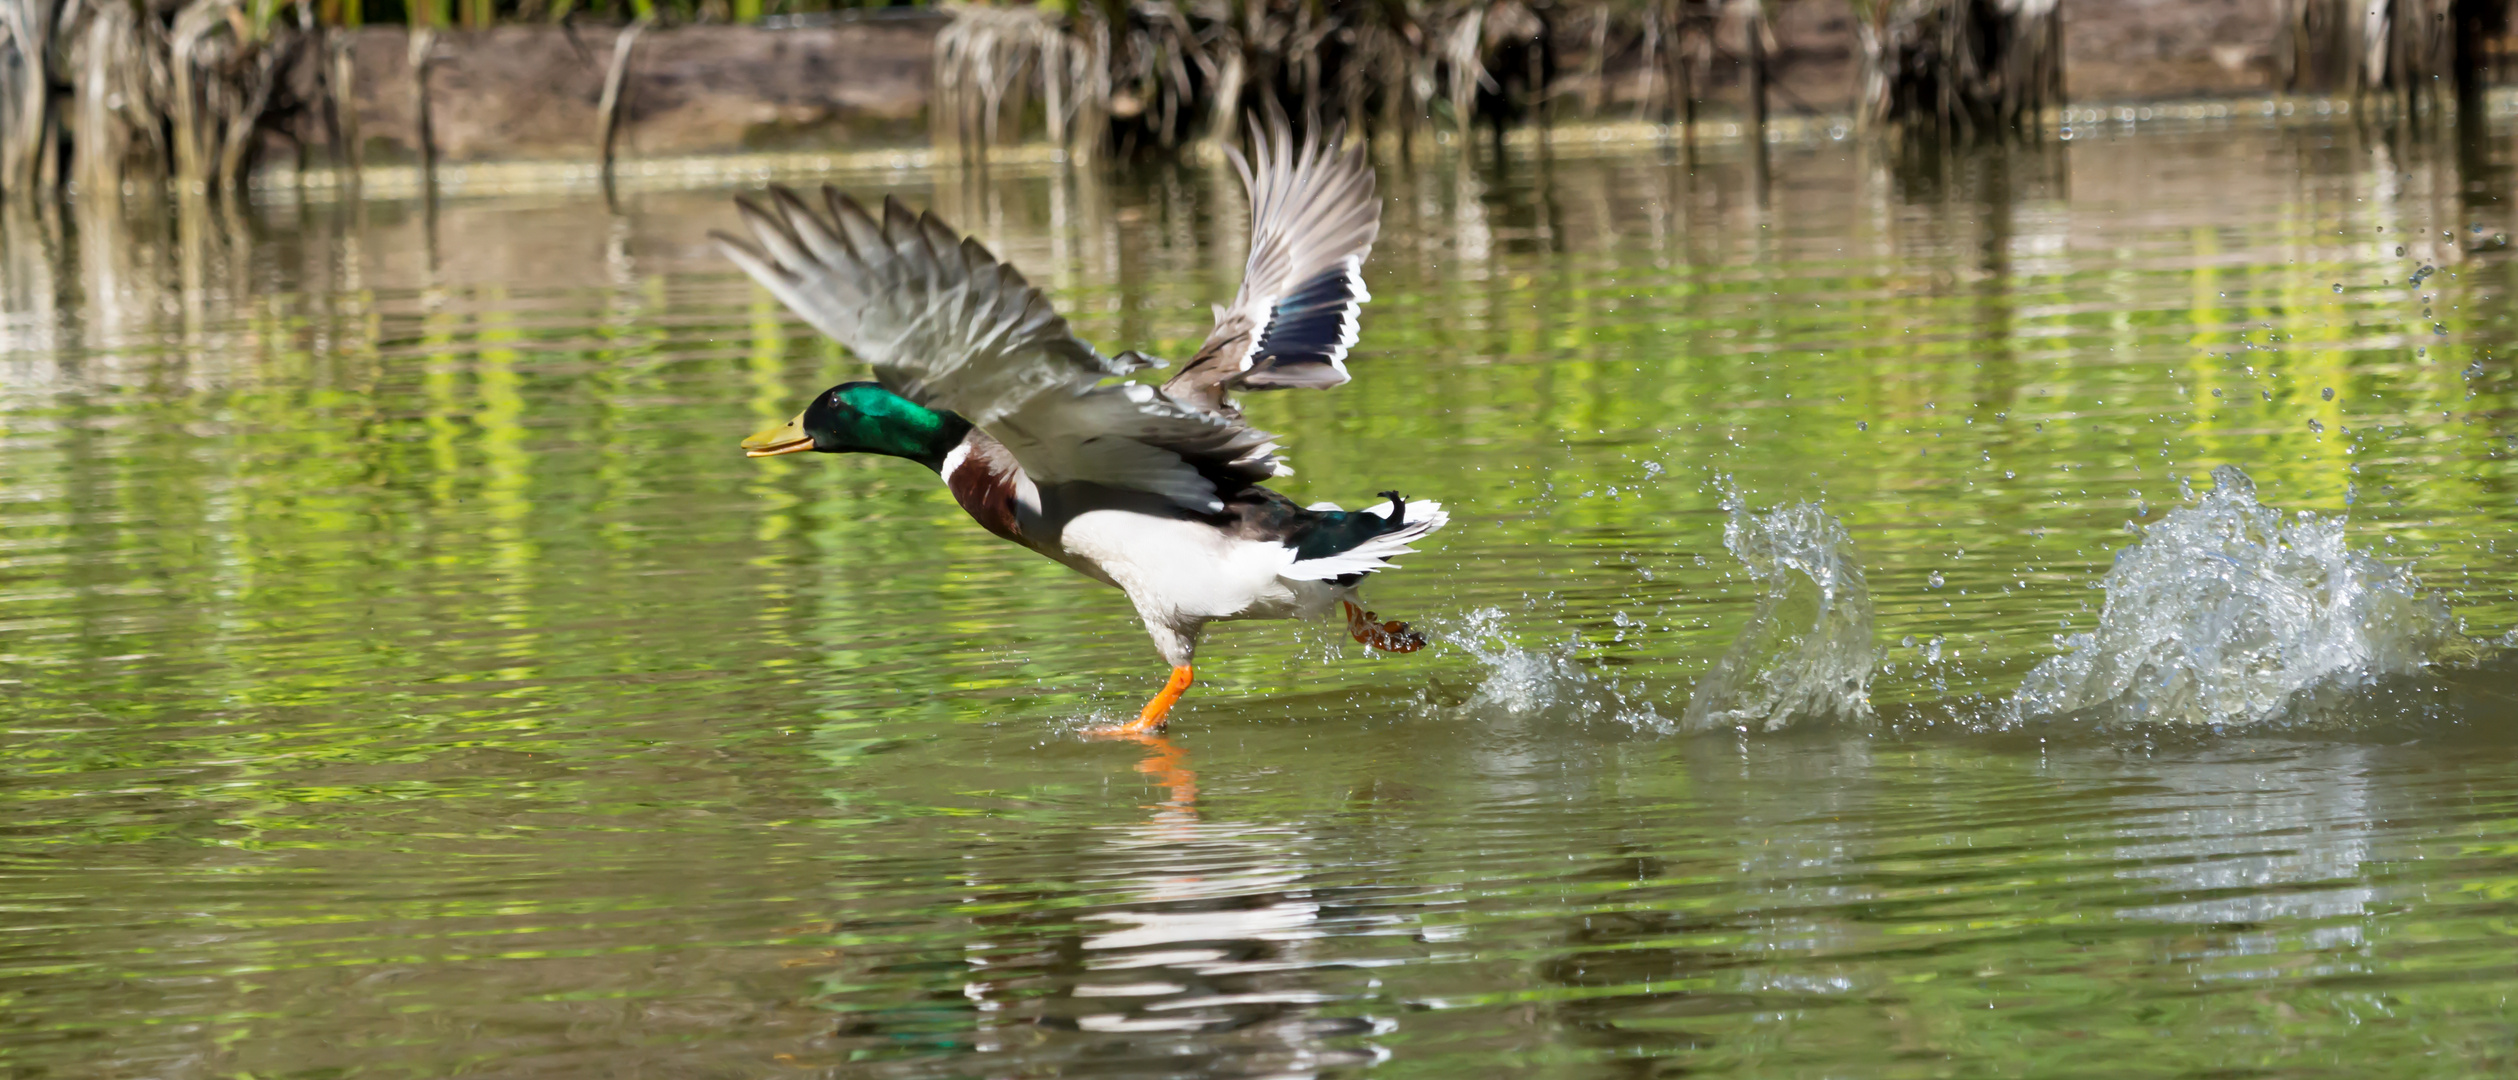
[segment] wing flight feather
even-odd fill
[[[1332,128],[1324,138],[1316,126],[1298,146],[1283,112],[1271,105],[1265,117],[1251,117],[1251,156],[1228,150],[1249,194],[1253,214],[1252,237],[1243,281],[1232,304],[1218,309],[1215,327],[1193,360],[1163,386],[1164,392],[1175,400],[1220,414],[1236,415],[1227,395],[1232,390],[1335,387],[1349,380],[1344,361],[1358,334],[1361,305],[1370,299],[1360,271],[1378,232],[1380,209],[1375,177],[1360,144],[1341,150],[1342,129]]]
[[[926,407],[955,412],[1002,442],[1036,483],[1093,482],[1154,492],[1195,511],[1220,511],[1215,478],[1259,480],[1278,472],[1271,436],[1230,419],[1185,406],[1144,385],[1105,382],[1147,366],[1135,352],[1108,358],[1075,336],[1043,294],[974,239],[961,236],[931,213],[915,215],[895,199],[885,199],[880,222],[851,198],[825,187],[826,218],[784,187],[771,187],[767,204],[736,200],[753,242],[714,233],[722,251],[789,308],[868,362],[882,386]]]

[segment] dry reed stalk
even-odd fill
[[[346,168],[346,179],[353,189],[353,195],[363,173],[364,149],[358,123],[355,97],[356,75],[355,54],[350,37],[335,34],[327,39],[328,86],[332,99],[329,105],[334,122],[332,130],[337,165]]]
[[[1756,143],[1762,147],[1768,122],[1768,71],[1766,42],[1768,30],[1764,6],[1759,0],[1742,0],[1736,6],[1740,11],[1746,84],[1745,97],[1748,116],[1748,129]]]
[[[1715,15],[1701,3],[1692,9],[1688,0],[1650,0],[1641,13],[1637,34],[1638,63],[1636,96],[1640,108],[1663,123],[1680,125],[1684,141],[1693,146],[1696,115],[1695,86],[1700,82],[1698,71],[1710,64]]]
[[[83,26],[67,31],[72,41],[66,60],[75,81],[70,124],[74,183],[83,194],[106,199],[118,198],[127,176],[161,174],[168,165],[165,107],[171,92],[166,43],[157,23],[126,2],[89,5]]]
[[[612,59],[598,103],[601,184],[608,202],[614,201],[616,146],[623,115],[623,95],[637,38],[650,24],[648,19],[634,20],[615,40]]]
[[[48,190],[46,159],[54,138],[50,99],[50,59],[54,43],[54,21],[59,9],[57,0],[0,0],[0,189],[16,194]]]
[[[1857,34],[1863,55],[1860,116],[1873,129],[1934,132],[1961,140],[2040,128],[2045,114],[2064,105],[2059,0],[1856,0]]]
[[[406,43],[406,64],[414,106],[414,132],[424,184],[432,186],[435,157],[429,76],[432,65],[436,33],[434,27],[425,26],[412,30]]]
[[[201,193],[240,188],[266,133],[277,131],[304,150],[304,136],[282,124],[287,118],[323,114],[333,80],[319,65],[310,75],[299,61],[309,45],[325,40],[309,0],[0,0],[0,194],[17,200],[61,190],[59,168],[67,160],[76,189],[95,198],[115,198],[130,181],[166,177]],[[335,146],[344,140],[328,119],[323,127]]]
[[[1555,5],[1539,0],[1371,0],[1326,6],[1306,0],[1092,0],[1066,16],[1035,7],[947,6],[954,18],[936,41],[935,145],[970,158],[1017,134],[1035,99],[1044,103],[1040,125],[1072,154],[1238,138],[1238,116],[1261,95],[1273,96],[1298,115],[1344,118],[1354,130],[1396,129],[1403,143],[1435,113],[1448,112],[1452,128],[1465,132],[1473,120],[1550,113],[1562,106],[1551,85],[1557,73]],[[1673,73],[1649,77],[1675,104],[1695,83],[1683,70],[1688,38],[1707,34],[1709,0],[1612,0],[1582,16],[1589,52],[1579,102],[1596,111],[1608,103],[1609,60],[1637,47]]]
[[[2425,96],[2435,100],[2443,82],[2462,94],[2480,86],[2485,41],[2506,32],[2510,11],[2503,0],[2277,0],[2278,40],[2274,43],[2273,64],[2282,88],[2288,92],[2342,93],[2362,97],[2383,92],[2399,93],[2408,109],[2418,107]]]
[[[1102,43],[1090,37],[1071,41],[1053,14],[1033,8],[952,7],[955,17],[938,37],[935,55],[936,100],[931,110],[939,126],[937,145],[954,147],[964,158],[984,158],[987,147],[1000,141],[1009,93],[1035,79],[1044,84],[1042,95],[1049,105],[1048,127],[1063,136],[1084,135],[1081,113],[1094,101],[1109,101],[1107,75],[1098,61]]]
[[[268,4],[253,18],[237,0],[197,0],[177,13],[166,41],[175,180],[203,192],[240,189],[267,118],[279,110],[285,95],[290,111],[300,107],[289,79],[308,34],[300,27],[276,20]]]

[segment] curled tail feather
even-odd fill
[[[1351,511],[1316,509],[1319,519],[1290,546],[1296,557],[1279,576],[1296,580],[1346,580],[1392,566],[1390,560],[1413,551],[1412,544],[1442,527],[1449,519],[1439,503],[1429,500],[1409,501],[1394,491],[1380,493],[1389,502]]]

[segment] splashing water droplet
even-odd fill
[[[2272,721],[2302,691],[2334,685],[2361,685],[2380,675],[2418,670],[2450,635],[2446,606],[2404,572],[2345,545],[2343,519],[2301,512],[2294,517],[2256,502],[2253,481],[2233,465],[2214,470],[2215,488],[2192,506],[2175,509],[2121,553],[2099,584],[2106,594],[2097,630],[2063,639],[2068,651],[2033,668],[2008,706],[2015,719],[2086,712],[2096,720],[2210,724]]]
[[[1529,715],[1544,711],[1564,697],[1582,692],[1586,680],[1566,650],[1534,651],[1514,643],[1504,630],[1505,613],[1499,608],[1490,607],[1468,612],[1457,629],[1442,636],[1478,659],[1488,671],[1470,703],[1471,707],[1492,707],[1512,715]]]
[[[1879,653],[1874,644],[1871,600],[1847,530],[1839,520],[1806,501],[1756,516],[1736,494],[1724,501],[1731,516],[1725,527],[1725,546],[1766,584],[1750,622],[1692,694],[1681,724],[1691,730],[1756,726],[1772,732],[1800,718],[1863,720],[1871,715],[1867,689]]]
[[[1927,578],[1927,588],[1936,589],[1943,587],[1945,583],[1945,579],[1942,573],[1936,570],[1930,573]]]
[[[2323,400],[2332,401],[2335,397],[2335,391],[2330,387],[2321,388],[2321,395]]]

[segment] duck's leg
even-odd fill
[[[1379,621],[1376,613],[1363,609],[1351,601],[1341,601],[1348,623],[1348,631],[1357,642],[1380,651],[1403,653],[1416,651],[1426,644],[1425,636],[1410,629],[1407,623],[1396,621]]]
[[[1193,681],[1193,668],[1186,663],[1174,666],[1165,686],[1142,709],[1138,718],[1125,724],[1091,729],[1085,734],[1098,738],[1128,738],[1141,740],[1158,735],[1164,728],[1168,711],[1185,693]]]
[[[1172,664],[1171,673],[1164,687],[1143,707],[1138,718],[1125,724],[1091,730],[1089,734],[1099,737],[1120,737],[1139,738],[1160,732],[1164,728],[1168,712],[1186,692],[1193,680],[1192,658],[1198,631],[1194,626],[1186,631],[1149,617],[1147,626],[1164,658]]]
[[[1104,729],[1098,733],[1116,736],[1133,736],[1158,732],[1165,726],[1168,711],[1185,693],[1193,681],[1193,668],[1187,664],[1173,667],[1165,686],[1142,709],[1138,718],[1126,724]]]

